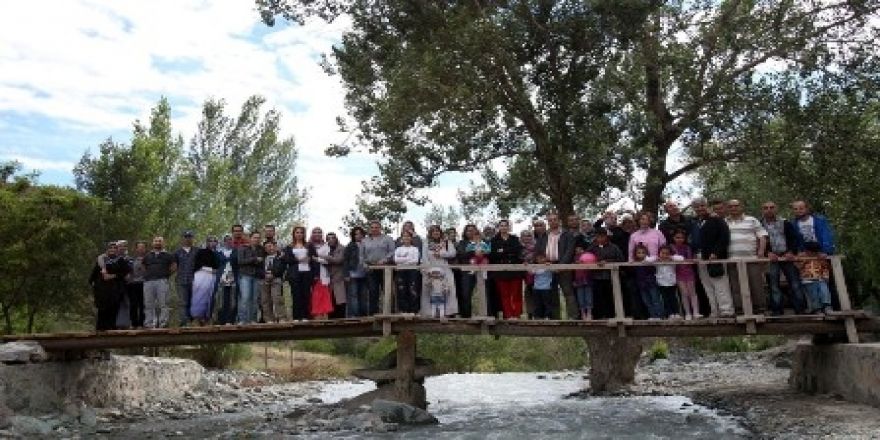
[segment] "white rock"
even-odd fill
[[[45,361],[48,357],[45,351],[40,344],[34,341],[17,341],[0,345],[0,362],[9,363],[19,363],[38,362]]]

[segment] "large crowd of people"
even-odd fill
[[[335,234],[296,225],[286,245],[279,240],[272,224],[246,234],[243,226],[236,223],[222,240],[207,236],[204,247],[196,246],[192,230],[183,232],[179,248],[170,252],[163,237],[136,242],[131,254],[126,241],[113,241],[96,261],[89,281],[94,290],[98,330],[125,328],[160,328],[169,326],[172,289],[179,296],[178,325],[242,324],[362,317],[380,313],[380,297],[393,294],[394,312],[419,314],[428,317],[472,317],[476,288],[485,288],[487,315],[513,319],[605,319],[615,317],[612,273],[604,263],[639,262],[619,268],[625,315],[638,319],[700,319],[705,316],[730,317],[743,309],[738,270],[745,266],[753,313],[783,314],[786,304],[798,314],[831,312],[834,289],[829,289],[830,263],[825,257],[834,253],[833,231],[826,218],[812,213],[808,204],[799,200],[791,203],[792,219],[782,218],[775,203],[764,202],[760,217],[745,215],[741,201],[695,199],[690,203],[694,216],[685,215],[675,201],[664,203],[665,218],[657,223],[652,212],[628,213],[619,223],[617,213],[608,211],[594,222],[571,215],[562,220],[555,212],[533,220],[531,227],[515,235],[507,219],[479,229],[474,223],[465,226],[460,237],[455,227],[430,226],[425,237],[417,235],[413,222],[405,222],[396,240],[383,232],[381,222],[372,220],[366,228],[354,227],[345,246]],[[393,292],[385,292],[385,265],[395,265]],[[555,264],[582,264],[584,269],[558,270]],[[500,270],[471,270],[486,265]],[[285,301],[285,284],[289,286],[290,301]]]

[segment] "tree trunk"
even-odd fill
[[[616,392],[634,383],[635,375],[635,369],[642,351],[642,340],[638,338],[608,336],[610,337],[589,337],[585,338],[588,347],[590,367],[590,392],[602,394]]]
[[[642,197],[642,201],[640,210],[650,212],[656,215],[660,206],[663,202],[663,192],[665,188],[665,171],[662,171],[662,174],[653,170],[654,166],[648,169],[645,186]],[[665,159],[662,164],[665,168]]]

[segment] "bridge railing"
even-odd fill
[[[767,265],[771,263],[804,261],[814,259],[829,259],[831,264],[831,278],[828,282],[833,282],[840,308],[835,314],[843,317],[849,342],[859,342],[854,317],[857,313],[853,311],[843,272],[841,255],[817,257],[798,257],[774,260],[767,258],[747,258],[650,262],[630,262],[583,264],[499,264],[477,265],[459,264],[437,265],[370,265],[369,270],[380,270],[384,272],[384,286],[382,298],[382,314],[387,316],[395,313],[396,284],[394,275],[397,270],[427,270],[433,267],[445,267],[475,273],[477,281],[475,298],[477,303],[475,317],[489,317],[486,285],[491,279],[486,280],[485,275],[492,272],[522,272],[532,270],[546,270],[554,272],[581,270],[608,270],[611,276],[614,317],[603,321],[608,325],[617,327],[620,336],[625,336],[625,325],[633,322],[633,318],[626,315],[624,304],[624,291],[621,280],[621,272],[623,268],[639,266],[678,265],[704,266],[717,264],[734,265],[737,269],[737,279],[729,282],[738,284],[742,313],[735,316],[736,322],[744,324],[748,334],[757,334],[757,324],[765,321],[766,317],[762,314],[755,314],[749,280],[748,265],[753,264]]]

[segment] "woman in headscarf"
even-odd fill
[[[119,256],[116,242],[110,242],[107,248],[103,268],[97,261],[92,271],[89,280],[94,292],[94,303],[97,309],[96,326],[96,331],[112,330],[116,329],[116,318],[121,299],[124,294],[124,276],[130,272],[130,267],[127,261]]]
[[[214,288],[216,281],[216,271],[218,268],[218,262],[214,250],[217,245],[217,240],[213,237],[208,237],[205,248],[199,249],[195,255],[193,288],[191,300],[190,313],[196,325],[201,326],[210,322],[212,313]]]
[[[345,255],[345,247],[341,245],[336,234],[331,232],[326,235],[327,258],[325,257],[330,278],[330,289],[332,293],[332,297],[334,309],[330,316],[331,319],[340,319],[346,317],[347,299],[347,295],[345,279],[346,275],[344,267]]]
[[[330,276],[327,257],[329,256],[330,250],[324,241],[323,232],[319,226],[312,229],[308,250],[309,254],[312,258],[312,270],[314,278],[312,285],[310,311],[311,316],[315,319],[328,319],[329,315],[334,309],[330,287]]]
[[[424,268],[421,301],[421,314],[430,317],[446,317],[458,315],[458,304],[453,274],[448,265],[448,259],[456,255],[455,243],[447,240],[441,228],[433,224],[429,229],[427,238],[423,244],[421,259]]]

